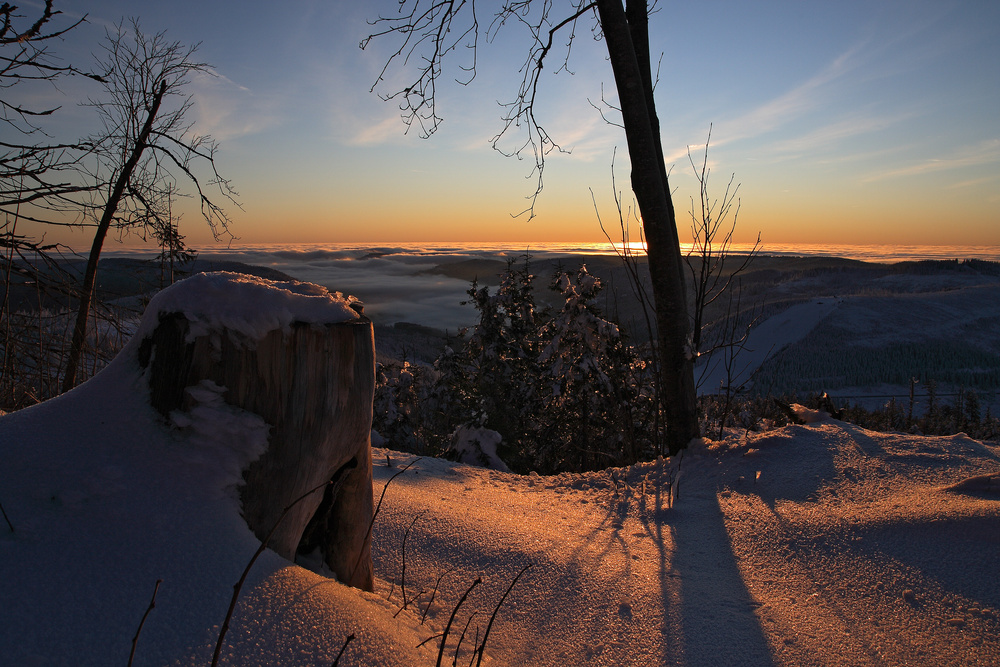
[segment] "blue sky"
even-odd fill
[[[613,150],[618,189],[628,186],[628,163],[622,131],[604,122],[591,104],[615,95],[603,42],[594,40],[584,19],[565,73],[544,72],[539,115],[552,137],[571,153],[551,155],[534,220],[514,217],[534,189],[529,162],[503,158],[488,142],[501,128],[499,102],[513,98],[526,50],[521,26],[508,25],[492,43],[481,43],[477,80],[465,88],[454,83],[460,61],[447,62],[438,105],[445,124],[430,140],[406,133],[395,105],[368,91],[395,43],[389,38],[358,49],[377,11],[394,12],[397,2],[247,1],[214,0],[141,3],[116,0],[56,3],[69,17],[87,12],[90,24],[74,31],[56,50],[75,62],[95,49],[105,27],[124,16],[139,15],[143,28],[186,43],[202,43],[198,54],[219,76],[193,80],[195,128],[220,140],[219,167],[239,191],[244,210],[231,209],[234,233],[245,243],[482,241],[487,242],[601,241],[596,212],[614,222],[611,176]],[[1000,3],[986,0],[967,2],[719,2],[660,2],[651,22],[654,60],[662,53],[656,97],[677,209],[685,217],[696,189],[687,158],[688,145],[698,152],[712,124],[713,183],[722,189],[732,173],[741,185],[738,240],[749,241],[759,232],[772,243],[903,243],[1000,245]],[[45,94],[64,103],[54,127],[68,134],[86,128],[89,110],[73,106],[89,83],[75,80]],[[211,238],[193,210],[186,212],[181,230],[195,247]],[[480,23],[488,23],[492,3],[479,2]],[[397,68],[383,93],[404,81]],[[79,233],[67,238],[76,247],[87,237]]]

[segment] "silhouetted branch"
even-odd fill
[[[395,36],[403,38],[398,48],[389,56],[371,88],[374,92],[386,79],[390,66],[411,67],[415,70],[408,85],[381,96],[385,100],[397,100],[407,132],[415,123],[420,127],[421,136],[428,137],[436,131],[443,119],[437,109],[438,82],[445,59],[463,47],[470,60],[457,66],[468,75],[455,81],[461,85],[469,85],[476,76],[480,31],[476,5],[473,0],[400,0],[398,16],[381,16],[370,23],[376,30],[359,43],[364,50],[373,39]],[[513,216],[527,215],[532,219],[536,201],[542,190],[546,156],[553,150],[563,150],[539,121],[535,113],[540,75],[555,44],[555,35],[569,28],[565,57],[556,71],[569,70],[568,64],[578,20],[594,10],[597,3],[577,0],[571,3],[569,15],[559,20],[551,20],[552,3],[527,0],[505,0],[481,35],[491,44],[507,23],[516,23],[527,29],[534,41],[522,66],[523,78],[513,100],[499,103],[504,110],[501,119],[503,127],[491,140],[492,147],[505,156],[522,159],[530,153],[533,163],[528,178],[535,177],[536,188],[528,197],[529,206]],[[511,149],[500,145],[514,130],[526,132],[526,137]],[[469,18],[465,23],[460,22],[463,10]]]
[[[479,653],[479,657],[476,663],[477,667],[481,665],[488,637],[497,613],[516,583],[527,569],[531,568],[531,564],[527,564],[518,573],[507,588],[495,607],[484,632],[483,638],[477,649]]]
[[[439,651],[436,664],[436,667],[440,667],[443,657],[448,635],[458,611],[469,595],[476,586],[482,583],[481,577],[477,577],[467,590],[463,594],[456,605],[453,609],[441,637],[441,641],[439,645]]]
[[[351,633],[345,640],[345,641],[333,662],[332,663],[331,667],[337,667],[339,661],[347,647],[355,638],[355,634]]]
[[[149,614],[155,607],[155,602],[158,589],[163,580],[158,578],[155,583],[154,590],[148,606],[139,623],[135,636],[133,637],[131,650],[128,663],[128,667],[132,666],[134,659],[138,641],[145,622]]]
[[[405,466],[389,478],[384,486],[368,527],[365,538],[359,551],[359,556],[351,572],[351,576],[347,580],[353,580],[354,573],[361,562],[362,555],[364,554],[365,548],[369,543],[374,523],[378,515],[387,490],[392,481],[405,472],[414,464],[421,459],[418,457],[410,462]]]

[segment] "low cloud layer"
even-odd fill
[[[199,258],[207,260],[229,260],[276,269],[302,281],[315,283],[359,298],[365,305],[365,313],[378,325],[390,325],[400,322],[410,322],[453,332],[477,322],[474,307],[461,304],[468,299],[469,278],[476,277],[480,284],[495,286],[498,282],[498,268],[509,259],[520,260],[527,251],[540,272],[546,260],[576,256],[612,254],[607,244],[549,244],[539,249],[462,245],[350,246],[349,245],[251,246],[237,249],[199,250]],[[997,260],[997,247],[943,246],[851,246],[766,244],[761,254],[780,256],[826,256],[889,262],[918,259],[982,258]],[[462,278],[454,278],[437,271],[438,267],[463,261]],[[151,255],[156,253],[122,249],[108,251],[105,255]]]

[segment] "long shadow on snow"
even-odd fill
[[[920,522],[879,524],[857,531],[858,551],[871,560],[890,559],[901,563],[934,579],[948,590],[976,602],[981,606],[1000,610],[1000,523],[996,516],[946,517],[929,522]]]
[[[522,562],[532,561],[535,565],[522,585],[548,596],[548,608],[572,610],[572,614],[547,615],[531,608],[531,594],[522,589],[502,611],[497,623],[514,624],[537,639],[507,645],[507,657],[526,661],[583,658],[590,664],[630,664],[630,660],[688,667],[735,665],[766,667],[773,664],[766,639],[754,613],[754,604],[741,578],[714,488],[691,488],[672,509],[667,509],[667,487],[655,484],[650,495],[635,494],[635,484],[619,489],[615,479],[615,491],[608,490],[603,519],[586,534],[579,545],[558,558],[497,530],[488,543],[477,545],[463,536],[463,527],[428,511],[408,538],[408,589],[426,588],[431,576],[454,567],[439,593],[440,608],[447,611],[478,571],[491,574],[482,601],[469,600],[468,610],[487,611],[497,593],[514,575]],[[632,619],[633,607],[648,590],[635,590],[633,556],[649,559],[648,543],[638,543],[621,532],[630,529],[629,517],[637,517],[654,546],[655,574],[659,581],[658,601],[662,619],[661,636],[649,644],[649,627],[641,627]],[[374,544],[373,554],[386,574],[399,559],[399,544],[409,519],[390,510],[379,519],[382,544]],[[448,562],[426,560],[417,554],[448,553]]]
[[[660,664],[690,667],[730,666],[765,667],[774,664],[762,628],[753,612],[756,606],[742,580],[714,488],[693,489],[687,484],[681,497],[668,509],[669,491],[658,485],[655,490],[653,511],[640,514],[644,528],[656,543],[661,596],[665,610],[665,625],[661,630],[665,640],[678,642],[676,649],[664,653]]]
[[[614,527],[614,534],[625,551],[629,551],[628,542],[618,534],[631,509],[639,519],[645,534],[654,543],[660,602],[663,610],[662,641],[658,664],[688,667],[729,666],[765,667],[774,665],[766,639],[754,611],[756,606],[742,580],[716,494],[715,484],[702,479],[702,488],[685,483],[681,497],[671,505],[671,492],[678,488],[673,472],[674,463],[660,464],[655,468],[641,470],[643,493],[636,494],[637,506],[631,508],[632,494],[639,482],[634,479],[616,494],[605,521]],[[648,480],[653,482],[651,494],[644,493]]]
[[[491,535],[488,541],[471,540],[464,522],[453,522],[445,515],[435,513],[433,505],[418,510],[422,514],[407,538],[407,587],[411,596],[421,590],[430,590],[439,574],[445,572],[429,618],[442,624],[460,596],[476,576],[483,575],[483,583],[468,599],[455,623],[462,627],[473,611],[483,624],[505,588],[525,563],[533,564],[499,612],[487,653],[504,654],[504,658],[522,664],[549,664],[561,658],[567,665],[579,658],[595,665],[632,664],[619,652],[628,646],[614,646],[612,629],[628,631],[624,624],[629,620],[618,613],[616,584],[628,580],[631,571],[611,572],[617,549],[604,528],[598,527],[587,546],[569,550],[562,558],[552,556],[542,547],[507,534],[501,526],[482,526]],[[414,506],[402,512],[390,502],[375,521],[378,538],[373,540],[373,555],[378,573],[399,581],[402,535],[412,519]],[[420,484],[416,475],[400,477],[394,484]],[[394,600],[400,604],[398,583]],[[376,468],[376,479],[386,473]],[[422,610],[428,598],[424,597],[418,608]],[[456,640],[450,639],[449,656]],[[566,613],[547,613],[552,608]],[[475,633],[475,621],[469,631]],[[457,478],[451,482],[465,484]],[[605,585],[594,586],[596,580]]]

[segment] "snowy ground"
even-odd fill
[[[937,438],[870,433],[846,424],[829,421],[718,443],[694,451],[679,463],[668,460],[583,475],[517,476],[431,459],[420,460],[391,483],[375,526],[376,594],[362,594],[269,555],[257,564],[223,652],[223,664],[329,665],[347,635],[356,633],[340,664],[432,664],[438,641],[415,645],[441,632],[462,592],[480,575],[483,581],[456,616],[448,656],[471,612],[476,612],[461,653],[468,659],[477,627],[481,634],[499,597],[524,565],[531,565],[498,613],[487,645],[492,664],[697,665],[996,665],[1000,639],[1000,451],[960,436]],[[2,500],[17,532],[0,534],[0,557],[7,575],[0,582],[0,649],[7,665],[123,665],[156,579],[164,580],[138,645],[136,665],[208,665],[232,587],[256,546],[216,465],[160,426],[127,372],[112,368],[68,396],[0,419],[0,458],[5,474]],[[375,450],[376,493],[412,456]],[[401,613],[402,539],[408,528],[405,583],[411,606]],[[963,493],[945,487],[983,473],[995,476]],[[442,580],[424,623],[420,621],[438,577]]]
[[[434,665],[439,639],[459,599],[477,577],[483,577],[456,615],[445,652],[447,665],[465,628],[459,663],[466,664],[500,597],[525,565],[531,566],[513,588],[491,627],[484,665],[997,665],[1000,647],[1000,448],[961,436],[937,437],[873,433],[841,422],[825,421],[699,445],[682,457],[581,475],[521,476],[430,459],[418,460],[390,484],[374,527],[375,594],[360,593],[267,553],[252,570],[222,650],[222,665],[330,665],[351,633],[340,665]],[[220,404],[208,406],[191,428],[168,427],[151,407],[132,344],[105,371],[63,397],[0,418],[0,500],[14,530],[0,522],[0,663],[14,665],[125,665],[157,579],[163,581],[138,641],[134,665],[209,665],[234,585],[259,544],[241,518],[234,488],[259,443],[260,421]],[[379,448],[375,452],[375,496],[414,457]]]
[[[586,475],[522,477],[423,459],[390,486],[378,529],[376,569],[395,583],[392,599],[401,604],[399,587],[403,534],[415,519],[406,543],[408,595],[433,588],[436,578],[447,571],[429,618],[444,621],[452,603],[478,574],[486,573],[486,590],[466,604],[483,618],[524,563],[532,564],[501,611],[490,638],[491,651],[501,664],[688,665],[996,665],[1000,648],[1000,450],[960,436],[937,438],[876,434],[833,420],[712,444],[680,461],[679,496],[671,507],[669,482],[678,464],[662,461]],[[948,485],[984,473],[993,474],[992,487],[981,481],[974,492],[948,491]],[[379,451],[375,461],[390,455],[395,468],[375,467],[382,483],[402,462],[398,454]]]

